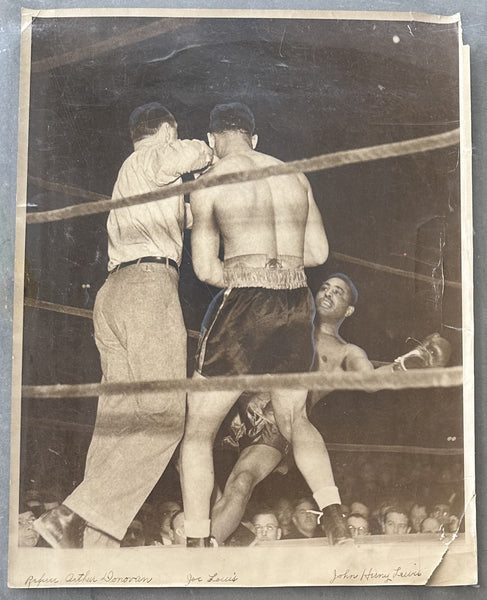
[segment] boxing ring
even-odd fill
[[[102,394],[117,394],[123,391],[135,393],[170,391],[214,391],[235,390],[262,391],[282,387],[312,390],[359,390],[369,392],[385,389],[396,389],[461,386],[463,381],[462,366],[420,371],[393,373],[342,373],[330,375],[319,373],[310,373],[270,375],[250,375],[230,377],[215,377],[208,380],[193,379],[119,383],[91,383],[76,385],[22,386],[22,397],[39,398],[93,397]],[[87,202],[47,211],[26,213],[26,224],[31,225],[69,219],[106,212],[113,209],[142,204],[217,186],[234,184],[294,173],[326,170],[361,162],[380,160],[412,154],[431,151],[456,145],[461,141],[459,128],[444,133],[403,141],[321,155],[312,158],[293,161],[265,168],[207,177],[163,188],[159,191],[141,195],[118,199],[57,183],[29,177],[30,182],[45,189],[88,200]],[[92,312],[86,309],[61,305],[49,301],[30,298],[24,298],[25,305],[34,308],[59,312],[85,318],[92,318]],[[391,274],[431,282],[431,277],[364,261],[338,253],[337,258],[385,271]],[[445,280],[443,285],[461,289],[461,282]],[[189,337],[198,337],[198,332],[188,330]]]
[[[164,571],[180,572],[179,586],[252,585],[252,580],[241,575],[242,553],[268,565],[269,579],[259,585],[294,585],[302,579],[297,565],[310,564],[306,579],[307,585],[346,585],[443,583],[445,569],[435,576],[435,565],[451,561],[455,565],[468,560],[473,547],[464,534],[454,534],[441,537],[437,535],[371,536],[357,539],[355,544],[330,548],[325,539],[275,541],[251,549],[226,547],[211,550],[191,550],[192,556],[197,556],[198,572],[182,573],[179,565],[187,550],[175,546],[161,555],[151,548],[123,549],[128,560],[160,566],[161,574],[150,581],[143,581],[144,585],[164,585]],[[258,391],[287,388],[328,391],[346,390],[369,391],[461,387],[464,383],[462,366],[400,372],[342,373],[329,374],[317,372],[183,379],[136,382],[39,385],[22,385],[22,397],[35,399],[60,398],[91,398],[101,395],[179,391],[192,392],[234,390]],[[153,193],[116,200],[81,189],[29,177],[30,182],[45,189],[84,199],[85,203],[45,212],[27,213],[26,220],[28,225],[76,218],[130,205],[141,204],[214,186],[232,184],[297,172],[308,172],[334,168],[349,164],[433,151],[458,144],[460,140],[459,128],[446,133],[389,144],[340,152],[282,164],[271,168],[194,180]],[[463,455],[463,449],[451,449],[355,444],[328,444],[328,449],[337,451],[404,453],[441,455]],[[51,311],[86,319],[92,319],[92,311],[25,296],[24,305],[33,309]],[[335,257],[367,268],[385,271],[391,275],[432,282],[430,277],[336,253]],[[99,553],[90,549],[89,555],[84,558],[84,574],[78,584],[109,585],[111,581],[94,576]],[[88,433],[92,427],[83,424],[55,422],[49,419],[33,419],[41,426],[56,426]],[[65,570],[74,569],[73,557],[83,550],[69,552],[60,558]],[[49,561],[49,549],[32,549],[41,565]],[[225,572],[208,579],[199,573],[213,573],[215,561],[225,565]],[[444,280],[443,285],[461,289],[461,282]],[[188,338],[198,338],[198,331],[188,330]],[[60,585],[77,585],[74,579]],[[134,580],[125,584],[135,586],[141,583]],[[294,560],[297,551],[301,561]]]
[[[323,391],[352,390],[370,392],[388,389],[393,390],[461,386],[463,382],[463,370],[461,366],[391,373],[375,372],[362,374],[350,372],[327,374],[317,372],[311,373],[268,375],[250,375],[230,377],[214,377],[210,379],[191,379],[114,383],[59,384],[38,386],[32,385],[22,387],[22,397],[27,398],[80,398],[122,393],[143,393],[171,391],[226,391],[230,390],[265,391],[280,387]],[[338,152],[286,163],[262,169],[207,177],[164,188],[157,192],[115,200],[103,195],[62,184],[29,177],[30,182],[44,189],[83,199],[87,202],[49,211],[27,212],[26,224],[39,224],[96,214],[125,206],[137,205],[220,185],[228,185],[298,172],[310,172],[336,168],[354,163],[380,160],[417,153],[428,152],[458,144],[460,140],[460,129],[455,129],[445,133],[398,142]],[[58,304],[49,301],[26,297],[23,302],[27,307],[60,313],[88,319],[92,318],[92,310]],[[410,278],[431,283],[431,277],[370,262],[343,254],[331,252],[337,259],[388,273],[394,276]],[[461,290],[461,282],[445,280],[441,284]],[[423,453],[441,453],[439,449],[417,449]],[[193,330],[187,330],[188,337],[197,338],[199,333]],[[460,449],[445,449],[445,453],[460,454]],[[349,445],[335,444],[337,450]],[[392,446],[388,446],[386,451],[394,451]]]

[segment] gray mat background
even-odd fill
[[[175,0],[164,2],[153,0],[102,0],[98,2],[81,0],[0,0],[0,174],[0,477],[0,598],[74,600],[80,599],[109,600],[150,599],[163,596],[172,599],[195,598],[203,600],[226,598],[256,600],[292,600],[300,598],[321,599],[361,598],[366,600],[393,596],[397,600],[419,597],[449,600],[453,598],[486,598],[487,555],[486,551],[487,465],[487,374],[484,369],[487,365],[487,266],[487,0],[329,0],[325,1],[315,0]],[[464,42],[471,47],[473,157],[475,321],[476,414],[477,506],[479,563],[479,587],[427,588],[404,587],[336,588],[212,589],[73,589],[11,590],[7,588],[8,538],[10,407],[15,210],[20,40],[20,10],[22,6],[33,9],[76,8],[98,7],[280,9],[412,11],[446,15],[461,12]]]

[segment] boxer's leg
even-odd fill
[[[306,402],[307,392],[295,390],[273,390],[271,394],[273,408],[278,427],[284,437],[292,444],[295,461],[297,466],[313,492],[325,486],[335,485],[329,456],[322,437],[309,420],[306,413]]]
[[[214,485],[213,444],[217,432],[224,418],[240,395],[240,391],[234,392],[222,392],[196,393],[188,395],[186,427],[181,448],[181,481],[185,519],[185,531],[188,538],[207,538],[210,534],[210,500]]]
[[[291,442],[297,467],[301,472],[312,491],[314,498],[323,514],[323,520],[326,536],[331,544],[341,543],[350,540],[351,536],[341,511],[341,502],[338,490],[335,484],[328,452],[321,436],[314,426],[309,422],[306,412],[306,391],[278,390],[271,393],[276,420],[281,433]]]
[[[215,504],[212,511],[211,533],[218,542],[224,542],[237,528],[245,511],[248,502],[255,487],[277,467],[282,458],[282,453],[275,448],[262,444],[256,444],[248,447],[243,450],[226,483],[223,495]]]

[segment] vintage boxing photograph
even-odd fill
[[[473,421],[473,337],[468,48],[463,47],[460,16],[367,12],[97,9],[32,12],[23,10],[17,212],[9,581],[10,587],[215,587],[317,585],[468,585],[477,581]]]

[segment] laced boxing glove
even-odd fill
[[[427,368],[443,367],[447,365],[451,354],[451,344],[437,333],[434,333],[429,335],[411,351],[395,359],[393,365],[394,370],[422,369]]]

